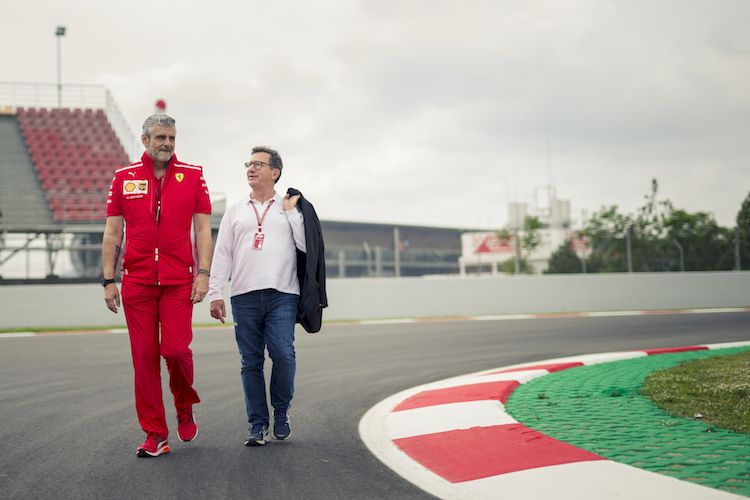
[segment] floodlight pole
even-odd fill
[[[57,70],[58,92],[58,108],[62,108],[62,96],[61,73],[61,45],[60,41],[61,37],[65,35],[66,28],[63,26],[58,26],[55,34],[57,38]]]

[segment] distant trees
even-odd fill
[[[707,271],[730,270],[734,269],[734,233],[732,229],[719,226],[710,213],[702,212],[691,214],[683,210],[673,210],[665,220],[666,240],[671,239],[675,246],[682,245],[685,271]],[[681,270],[673,265],[671,270]],[[668,245],[664,251],[669,250]]]
[[[533,274],[534,270],[533,266],[528,262],[528,258],[533,251],[538,247],[541,242],[541,236],[539,232],[543,225],[537,216],[528,216],[524,217],[523,232],[520,237],[519,246],[520,246],[519,269],[520,274]],[[497,235],[501,240],[510,242],[514,240],[516,234],[514,228],[506,228],[498,231]],[[515,274],[516,268],[515,257],[500,263],[500,269],[507,274]]]
[[[739,235],[741,264],[741,268],[750,269],[750,195],[749,193],[743,202],[737,216],[736,222],[739,229]]]
[[[572,248],[570,242],[561,245],[551,256],[548,261],[548,269],[543,272],[545,274],[581,273],[583,269],[583,265],[582,260]]]
[[[650,195],[645,195],[646,203],[633,214],[620,213],[617,206],[604,207],[599,211],[594,213],[581,233],[590,237],[592,250],[586,261],[586,272],[625,272],[629,271],[627,255],[630,250],[632,272],[681,271],[713,271],[734,269],[734,230],[722,227],[717,224],[712,214],[705,212],[689,213],[681,209],[675,209],[669,200],[657,201],[658,183],[654,178]],[[581,272],[583,267],[580,258],[570,248],[570,244],[563,244],[549,259],[549,273]],[[738,216],[744,259],[750,268],[750,194],[743,204]]]

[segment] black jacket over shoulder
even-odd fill
[[[302,196],[301,192],[293,188],[289,188],[287,192],[290,196],[301,195],[296,207],[303,213],[306,244],[306,253],[297,250],[297,271],[300,288],[300,296],[296,321],[300,323],[308,333],[314,333],[320,331],[322,320],[322,309],[328,306],[326,291],[325,249],[320,222],[312,204]]]

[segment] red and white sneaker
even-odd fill
[[[177,415],[178,425],[178,436],[180,440],[184,442],[194,440],[198,432],[196,420],[191,407],[178,411]]]
[[[153,432],[149,432],[146,440],[137,450],[137,457],[146,457],[150,456],[154,457],[164,453],[169,453],[170,449],[169,448],[167,439],[161,437]]]

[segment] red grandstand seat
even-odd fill
[[[47,178],[40,179],[40,180],[42,187],[45,191],[51,191],[55,189],[56,187],[56,182],[54,178],[47,177]]]
[[[81,220],[80,213],[79,209],[75,208],[77,209],[72,209],[66,210],[65,216],[65,220],[68,221],[77,221]]]

